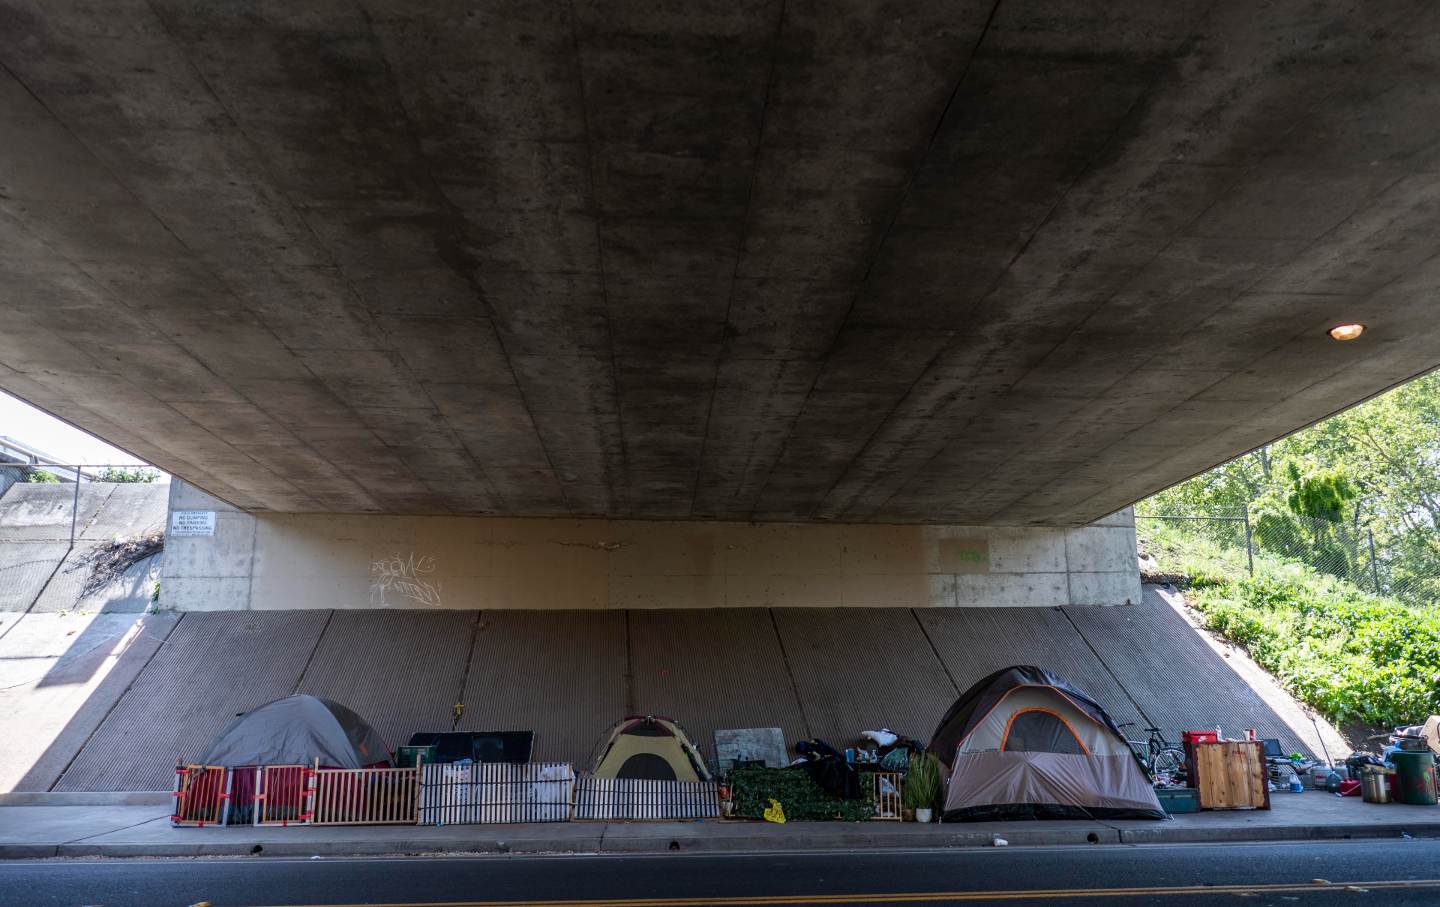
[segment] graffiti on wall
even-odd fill
[[[436,607],[441,605],[441,584],[432,580],[436,567],[434,558],[429,556],[418,556],[412,552],[408,557],[398,554],[373,562],[371,566],[371,603],[376,606],[383,607],[410,602]]]

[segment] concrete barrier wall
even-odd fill
[[[171,509],[215,512],[214,536],[169,536],[161,585],[161,607],[183,610],[289,609],[300,608],[597,609],[757,607],[1039,607],[1132,604],[1140,599],[1132,514],[1127,510],[1089,527],[1070,529],[640,521],[242,513],[177,480],[172,484]]]
[[[128,570],[122,578],[88,595],[81,595],[90,573],[89,560],[96,547],[116,538],[137,538],[161,529],[166,523],[168,488],[159,484],[96,483],[81,484],[77,497],[75,485],[16,483],[0,494],[0,611],[141,611],[148,607],[159,570],[159,557],[147,559]],[[71,546],[72,518],[75,541]]]

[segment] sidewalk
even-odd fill
[[[775,824],[760,822],[715,820],[683,822],[433,826],[171,828],[162,795],[70,795],[67,801],[39,795],[48,805],[0,805],[0,858],[236,856],[260,853],[273,856],[436,853],[627,853],[986,847],[998,836],[1013,846],[1099,844],[1138,844],[1300,840],[1440,835],[1440,808],[1369,804],[1318,792],[1275,795],[1272,811],[1221,811],[1178,816],[1171,821],[1051,821],[925,825],[892,822]]]

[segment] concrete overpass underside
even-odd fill
[[[726,0],[722,2],[262,3],[0,1],[0,386],[250,511],[418,514],[601,515],[614,518],[1079,525],[1439,364],[1440,55],[1434,6],[1418,2],[1083,2]],[[1341,345],[1324,334],[1337,321],[1367,324],[1363,338]]]

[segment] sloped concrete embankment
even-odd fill
[[[706,750],[717,727],[780,726],[789,741],[815,735],[843,745],[863,729],[886,726],[923,740],[958,693],[995,668],[1015,663],[1043,664],[1103,701],[1118,721],[1169,728],[1221,726],[1231,733],[1250,727],[1292,749],[1319,752],[1314,730],[1297,710],[1272,707],[1283,694],[1243,675],[1155,589],[1148,588],[1143,603],[1134,607],[1043,609],[755,609],[643,611],[294,611],[121,615],[82,625],[56,614],[24,614],[0,643],[0,664],[31,664],[27,684],[0,693],[0,738],[31,740],[30,750],[8,755],[0,790],[111,791],[169,789],[175,758],[196,759],[213,735],[239,712],[296,691],[336,698],[367,717],[394,746],[418,730],[450,729],[456,702],[464,705],[460,729],[534,729],[537,758],[587,764],[596,739],[614,718],[631,712],[677,717]],[[62,692],[71,699],[43,704],[53,723],[36,730],[37,702]],[[44,654],[30,662],[6,661],[22,652]]]

